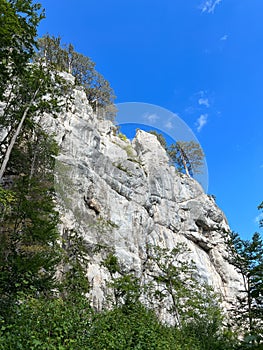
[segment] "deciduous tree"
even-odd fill
[[[40,21],[43,17],[43,11],[41,11],[41,5],[36,3],[34,5],[32,0],[1,0],[0,5],[0,74],[0,100],[2,100],[3,95],[14,79],[22,74],[28,62],[32,56],[35,50],[37,30],[37,27]]]
[[[184,244],[179,243],[171,250],[157,246],[149,246],[149,259],[148,263],[149,267],[152,271],[152,284],[149,289],[150,293],[150,298],[155,305],[156,301],[163,303],[175,320],[175,325],[180,328],[185,324],[193,320],[197,321],[205,318],[208,328],[215,322],[220,322],[221,317],[221,313],[219,305],[219,298],[207,284],[201,281],[195,263],[189,259],[190,252]]]

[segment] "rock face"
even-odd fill
[[[229,262],[222,232],[229,230],[224,214],[216,205],[213,199],[206,195],[196,181],[178,172],[169,163],[168,157],[155,136],[139,130],[133,141],[124,140],[116,134],[114,125],[109,121],[99,120],[92,111],[82,90],[74,89],[72,97],[72,101],[68,111],[62,113],[55,119],[48,115],[45,116],[45,127],[55,134],[61,150],[56,163],[57,179],[57,190],[61,215],[61,234],[71,231],[77,231],[84,237],[87,245],[91,247],[106,246],[114,251],[125,271],[133,271],[139,276],[148,277],[144,264],[147,259],[147,245],[152,244],[173,249],[177,242],[185,242],[191,251],[190,257],[195,261],[201,278],[207,281],[222,295],[226,305],[232,302],[239,287],[240,277]],[[101,253],[92,253],[87,275],[92,287],[92,301],[95,308],[101,308],[105,302],[105,295],[110,274],[101,264]]]

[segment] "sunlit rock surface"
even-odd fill
[[[110,276],[108,272],[101,264],[106,250],[114,252],[118,258],[124,271],[133,272],[144,281],[148,278],[146,265],[147,257],[147,245],[152,244],[172,249],[177,242],[185,242],[191,251],[190,257],[197,265],[200,276],[215,288],[223,297],[225,306],[228,307],[234,299],[240,284],[240,277],[229,262],[223,235],[229,228],[223,213],[217,206],[212,198],[206,195],[196,181],[178,172],[169,163],[168,157],[155,136],[139,130],[132,142],[121,139],[116,133],[116,129],[110,121],[101,120],[96,117],[88,103],[83,90],[74,89],[66,110],[56,118],[45,114],[44,124],[50,133],[54,133],[61,149],[56,164],[56,186],[61,217],[60,234],[66,238],[67,232],[79,232],[84,238],[90,253],[90,262],[87,275],[92,288],[91,296],[94,307],[99,309],[105,305]]]

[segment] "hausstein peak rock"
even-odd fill
[[[143,281],[147,280],[149,273],[146,262],[148,258],[148,245],[155,245],[172,249],[179,242],[185,243],[191,252],[189,256],[196,264],[200,278],[206,281],[222,296],[224,307],[229,308],[234,301],[242,282],[240,276],[230,262],[225,242],[225,235],[229,228],[225,217],[211,196],[206,195],[200,185],[193,179],[177,171],[169,162],[168,156],[154,135],[138,130],[134,139],[130,141],[118,136],[115,126],[111,121],[99,118],[92,110],[86,98],[85,92],[80,88],[74,88],[66,111],[60,113],[56,119],[49,115],[44,116],[44,127],[55,136],[61,150],[56,163],[56,189],[61,220],[60,229],[62,237],[67,238],[69,232],[76,232],[83,237],[90,253],[87,274],[91,287],[91,299],[94,307],[99,310],[107,303],[108,283],[111,278],[109,271],[102,265],[106,250],[113,252],[117,257],[124,272],[133,273]]]

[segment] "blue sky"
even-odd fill
[[[61,36],[64,43],[71,42],[77,51],[90,57],[97,64],[97,70],[109,80],[117,96],[116,103],[131,102],[140,102],[158,105],[171,111],[177,115],[190,127],[204,149],[209,171],[209,194],[215,195],[219,206],[225,213],[231,228],[245,238],[249,238],[256,231],[261,231],[258,226],[257,218],[260,213],[256,208],[263,199],[263,50],[263,0],[257,0],[73,0],[40,0],[46,11],[46,16],[39,28],[39,36],[48,33]]]

